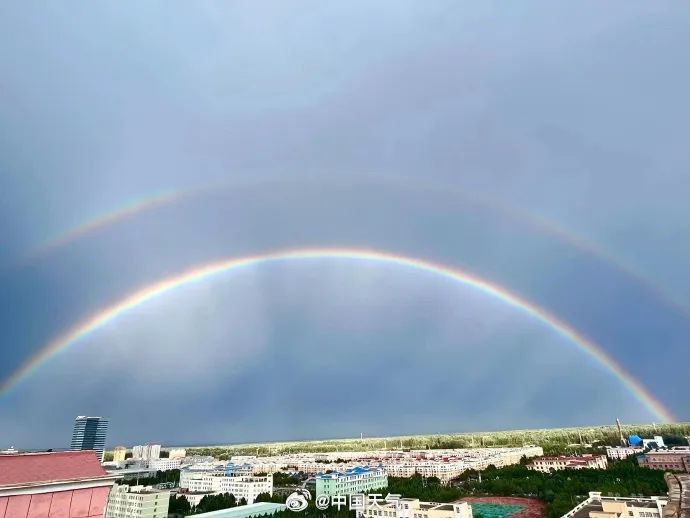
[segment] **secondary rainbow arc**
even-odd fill
[[[230,190],[241,187],[261,186],[280,182],[291,183],[303,182],[308,185],[319,182],[329,185],[343,184],[348,185],[353,182],[368,183],[429,193],[449,195],[457,198],[470,205],[478,206],[509,218],[513,218],[533,229],[554,237],[599,260],[613,267],[649,290],[657,297],[684,315],[690,315],[690,305],[681,297],[656,283],[636,266],[617,257],[599,244],[537,214],[484,195],[455,186],[430,185],[425,182],[392,175],[376,174],[374,175],[353,175],[340,179],[333,178],[327,179],[309,176],[287,178],[283,177],[246,178],[184,189],[163,191],[135,201],[79,225],[63,231],[28,252],[20,263],[25,264],[51,251],[67,245],[98,231],[149,211],[199,197],[222,190]]]
[[[518,309],[546,325],[574,344],[605,367],[659,420],[670,422],[675,421],[673,414],[638,381],[599,346],[574,328],[548,311],[498,285],[454,267],[425,260],[376,250],[349,248],[295,248],[254,255],[227,259],[196,266],[181,273],[149,285],[98,311],[49,342],[23,364],[0,385],[0,394],[6,393],[20,381],[33,372],[54,355],[76,343],[128,311],[150,300],[187,284],[200,281],[218,274],[267,263],[296,260],[319,259],[344,259],[375,262],[403,266],[437,275],[476,289],[509,305]]]

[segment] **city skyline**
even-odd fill
[[[635,3],[555,5],[540,0],[517,5],[459,5],[445,0],[429,6],[411,2],[324,4],[311,2],[199,6],[123,5],[112,2],[80,8],[80,24],[56,6],[42,9],[11,1],[0,19],[3,111],[0,120],[0,287],[0,447],[51,448],[68,441],[73,415],[106,415],[112,420],[106,445],[238,442],[554,427],[610,423],[689,421],[690,404],[680,389],[690,355],[690,238],[687,171],[690,161],[682,135],[688,134],[690,74],[682,66],[690,7]]]

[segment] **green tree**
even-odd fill
[[[190,514],[192,509],[190,503],[184,495],[180,496],[170,495],[169,514],[184,515]]]

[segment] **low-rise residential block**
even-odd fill
[[[595,455],[587,454],[580,456],[566,456],[542,457],[535,459],[532,463],[528,465],[528,469],[536,471],[547,472],[568,469],[606,469],[608,464],[606,455]]]
[[[638,464],[642,467],[653,469],[669,471],[679,471],[690,472],[690,447],[679,447],[669,450],[653,450],[638,456]]]
[[[388,476],[383,468],[357,467],[341,472],[322,473],[316,476],[316,494],[332,496],[357,494],[370,492],[376,490],[383,489],[388,487]]]
[[[180,488],[184,491],[180,494],[191,493],[188,499],[193,506],[191,499],[196,494],[215,494],[230,493],[238,500],[243,498],[249,503],[253,503],[257,496],[262,493],[273,494],[273,475],[269,474],[262,476],[238,476],[228,475],[225,471],[217,470],[210,471],[182,470],[180,474]]]
[[[644,447],[632,446],[615,446],[617,447],[606,446],[607,458],[614,460],[619,460],[627,458],[631,456],[640,454],[644,451]]]

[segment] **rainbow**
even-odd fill
[[[653,294],[658,299],[686,316],[690,316],[690,306],[684,299],[659,286],[637,267],[622,260],[600,245],[537,214],[477,193],[453,186],[430,185],[426,183],[392,175],[372,174],[368,175],[351,175],[341,178],[327,178],[311,176],[271,177],[254,177],[240,178],[233,181],[207,185],[193,188],[167,191],[136,201],[72,228],[67,229],[29,251],[19,264],[25,264],[61,247],[65,246],[105,228],[154,209],[217,192],[245,187],[257,187],[283,182],[287,184],[294,183],[336,185],[350,185],[354,183],[378,185],[437,195],[447,195],[458,199],[467,205],[489,210],[506,218],[518,221],[537,231],[551,236],[612,267],[625,275]]]
[[[103,215],[90,220],[82,224],[64,231],[42,243],[28,252],[20,263],[30,262],[45,254],[70,244],[100,230],[161,206],[165,206],[173,203],[184,197],[184,191],[166,191],[133,202]]]
[[[155,298],[182,286],[207,279],[224,272],[235,271],[258,265],[278,262],[315,259],[336,259],[373,262],[406,267],[440,276],[449,280],[477,289],[483,293],[519,310],[549,327],[574,344],[614,374],[657,419],[669,422],[676,421],[671,412],[599,346],[551,313],[497,285],[453,267],[421,259],[368,249],[342,248],[297,248],[217,261],[192,268],[147,286],[100,310],[49,342],[36,354],[30,358],[0,385],[0,394],[6,393],[20,381],[32,373],[53,356],[112,322],[119,316]]]

